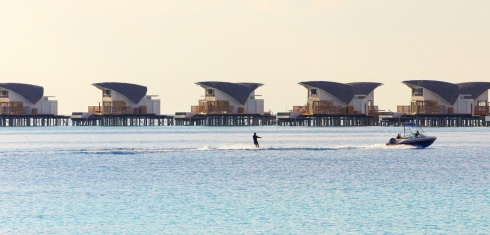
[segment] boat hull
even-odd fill
[[[415,146],[421,148],[425,148],[433,144],[436,139],[437,139],[436,137],[428,136],[427,137],[413,138],[405,139],[399,142],[399,144]]]
[[[400,133],[398,133],[397,138],[391,138],[387,144],[388,145],[407,145],[414,146],[418,148],[424,148],[428,147],[433,144],[437,137],[433,136],[427,136],[421,127],[420,127],[415,123],[404,123],[403,128],[403,135]]]

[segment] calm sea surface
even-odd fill
[[[0,128],[0,234],[347,234],[490,234],[490,128],[425,128],[426,133],[439,137],[433,145],[425,149],[406,147],[388,147],[384,144],[401,130],[395,127],[164,127],[66,127]],[[260,150],[253,147],[252,135],[255,131],[260,137]]]

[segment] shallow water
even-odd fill
[[[44,127],[40,128],[0,128],[0,234],[290,234],[381,233],[408,234],[487,234],[490,229],[490,136],[490,128],[425,128],[426,134],[438,136],[436,142],[428,148],[420,149],[404,146],[385,146],[388,140],[401,130],[393,127],[106,127]],[[259,149],[254,148],[252,138],[254,132],[261,136]]]

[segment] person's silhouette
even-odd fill
[[[259,149],[259,144],[257,139],[262,137],[257,136],[256,133],[254,133],[253,138],[254,143],[257,149],[258,147]]]

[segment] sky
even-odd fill
[[[12,82],[44,86],[44,94],[58,101],[59,114],[87,111],[87,107],[97,105],[101,100],[101,91],[90,84],[101,82],[126,82],[148,87],[148,95],[157,95],[161,102],[161,113],[189,112],[191,106],[197,105],[205,90],[194,83],[204,81],[245,82],[264,83],[255,91],[264,101],[266,111],[283,112],[306,103],[307,97],[306,89],[297,83],[304,81],[361,82],[379,82],[385,84],[375,89],[375,104],[382,110],[396,111],[397,105],[409,105],[412,90],[400,82],[407,80],[436,80],[454,83],[482,81],[490,82],[490,1],[482,0],[359,0],[355,1],[327,0],[164,0],[157,1],[141,0],[56,0],[0,0],[0,83]]]

